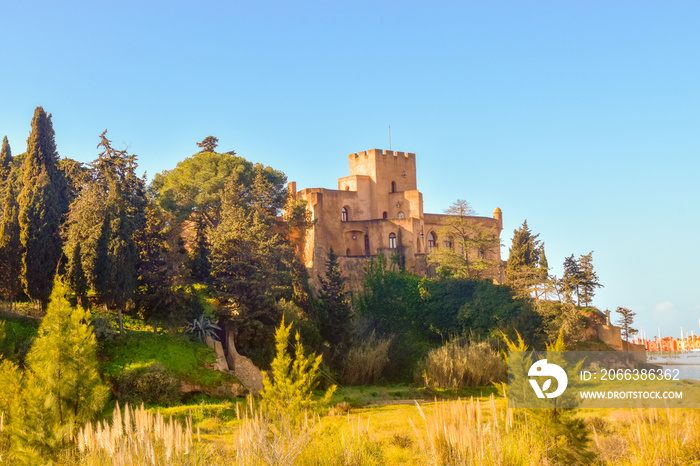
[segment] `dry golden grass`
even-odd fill
[[[414,425],[421,450],[426,456],[429,464],[442,465],[495,465],[542,464],[542,454],[536,438],[528,429],[524,429],[515,423],[512,409],[508,408],[498,407],[493,394],[486,404],[471,399],[467,401],[461,400],[440,403],[436,402],[432,413],[426,415],[423,409],[416,405],[425,423],[423,428]]]
[[[191,451],[193,444],[192,426],[190,421],[184,426],[170,418],[167,423],[159,413],[151,413],[143,407],[131,408],[126,404],[123,413],[117,404],[110,423],[106,421],[86,424],[79,432],[76,441],[81,459],[81,464],[111,464],[118,465],[173,464],[180,463]]]

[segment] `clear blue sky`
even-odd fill
[[[139,155],[141,167],[152,176],[196,152],[195,143],[211,134],[220,138],[220,148],[282,170],[301,187],[336,187],[336,178],[347,175],[347,154],[372,148],[389,148],[388,125],[392,127],[392,149],[417,153],[418,181],[427,212],[440,212],[458,198],[469,200],[479,214],[488,215],[498,206],[504,214],[504,259],[515,228],[525,220],[546,244],[548,260],[559,277],[564,256],[594,252],[594,263],[603,285],[593,303],[602,309],[626,306],[637,312],[637,323],[649,333],[679,334],[680,327],[700,333],[699,267],[700,196],[697,179],[700,168],[700,3],[631,1],[553,2],[456,2],[427,6],[426,2],[125,2],[5,2],[0,9],[0,135],[7,134],[15,155],[25,151],[32,113],[38,104],[53,114],[59,154],[86,162],[95,158],[98,136],[105,128],[113,141]]]

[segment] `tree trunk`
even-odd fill
[[[121,308],[119,308],[118,311],[118,319],[119,331],[120,335],[123,335],[124,333],[123,322],[123,317]]]

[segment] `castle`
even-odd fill
[[[289,194],[293,199],[305,199],[315,224],[306,232],[301,257],[314,283],[319,275],[325,274],[325,264],[330,247],[339,255],[340,268],[351,289],[357,289],[362,277],[362,268],[369,258],[383,253],[388,259],[394,254],[399,254],[406,269],[421,275],[428,275],[432,272],[426,256],[436,247],[455,247],[450,238],[440,238],[440,231],[449,215],[423,213],[423,195],[417,188],[415,154],[376,149],[349,154],[349,176],[338,179],[338,189],[310,188],[297,191],[295,181],[288,184]],[[502,211],[496,207],[492,217],[469,217],[469,221],[492,232],[499,240],[502,229]],[[487,259],[502,264],[499,246],[478,253]],[[499,267],[488,275],[498,283],[503,283],[503,267]]]

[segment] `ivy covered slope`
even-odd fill
[[[120,380],[126,372],[136,370],[143,370],[155,365],[161,366],[179,380],[206,388],[213,388],[238,382],[234,376],[211,369],[211,365],[217,361],[215,351],[201,342],[192,340],[188,335],[178,334],[173,335],[166,333],[155,334],[144,325],[142,329],[134,330],[126,330],[124,337],[103,341],[101,352],[104,374],[107,379],[113,382]]]

